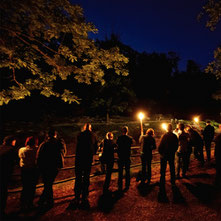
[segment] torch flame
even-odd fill
[[[194,121],[197,123],[199,123],[199,117],[194,117]]]
[[[141,111],[138,115],[138,117],[141,121],[144,117],[144,115]]]
[[[167,124],[166,123],[162,123],[161,127],[165,130],[167,131]]]

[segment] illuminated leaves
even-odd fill
[[[208,0],[208,2],[203,6],[203,10],[199,15],[198,17],[201,18],[205,13],[208,17],[208,19],[206,23],[206,27],[207,27],[212,31],[214,31],[216,27],[216,26],[220,20],[221,14],[221,1],[219,0]]]
[[[113,68],[116,74],[127,76],[127,71],[124,66],[129,60],[119,53],[119,49],[115,48],[108,50],[99,49],[92,40],[88,38],[88,33],[92,32],[96,34],[97,30],[92,23],[86,22],[83,13],[83,9],[77,5],[73,5],[67,0],[35,0],[25,1],[3,0],[0,6],[0,58],[0,68],[8,68],[8,78],[10,82],[8,89],[4,87],[0,93],[0,105],[6,104],[11,100],[16,99],[22,99],[26,96],[30,96],[32,90],[39,90],[39,93],[47,97],[53,96],[58,97],[66,102],[78,102],[79,99],[75,96],[73,92],[65,89],[57,91],[55,87],[56,83],[59,79],[64,81],[72,79],[76,79],[80,83],[100,82],[104,85],[104,70]]]

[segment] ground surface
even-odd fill
[[[91,207],[88,211],[79,209],[75,210],[67,209],[70,202],[74,197],[73,187],[75,181],[71,181],[61,184],[54,185],[54,192],[55,204],[53,208],[47,211],[40,211],[36,208],[28,213],[21,213],[19,210],[19,201],[20,193],[13,193],[9,194],[7,210],[9,220],[48,220],[52,221],[81,220],[94,220],[98,221],[103,220],[175,220],[185,220],[216,221],[221,220],[221,192],[214,188],[213,184],[215,175],[214,162],[214,158],[210,164],[206,163],[204,167],[200,167],[195,159],[192,158],[188,178],[176,180],[177,188],[173,192],[169,181],[170,177],[167,171],[167,176],[166,189],[169,202],[165,203],[158,202],[158,196],[159,188],[158,184],[160,176],[159,171],[159,164],[153,164],[153,176],[151,185],[140,188],[139,182],[136,182],[136,174],[142,168],[138,167],[131,170],[134,176],[131,179],[131,184],[130,189],[121,196],[117,194],[117,173],[112,174],[112,181],[111,185],[112,195],[106,197],[102,196],[102,187],[104,180],[104,176],[99,176],[91,178],[90,192],[89,199]],[[36,203],[43,188],[38,188],[35,200]]]

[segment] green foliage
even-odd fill
[[[11,100],[16,99],[21,99],[31,95],[31,90],[39,90],[40,94],[48,97],[53,96],[61,98],[64,102],[79,102],[79,99],[73,92],[66,89],[56,91],[55,85],[57,80],[64,80],[76,79],[78,83],[82,83],[91,84],[91,82],[100,82],[104,85],[104,67],[108,69],[113,67],[115,74],[127,75],[127,71],[124,66],[129,60],[120,54],[118,48],[113,48],[108,50],[100,49],[96,46],[94,41],[88,38],[88,32],[98,32],[93,24],[86,22],[84,17],[82,8],[78,5],[72,5],[69,0],[26,0],[22,1],[16,0],[2,0],[0,7],[0,59],[1,79],[7,82],[1,87],[0,98],[0,105],[6,104]],[[65,40],[69,37],[69,43]]]

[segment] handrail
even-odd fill
[[[69,177],[71,178],[67,178],[62,180],[58,180],[53,183],[53,185],[54,185],[67,182],[70,181],[75,180],[75,177]],[[8,193],[15,193],[20,192],[22,191],[22,187],[19,187],[14,189],[10,189],[9,188]],[[130,168],[134,168],[143,165],[140,163],[138,164],[131,164]],[[69,167],[61,168],[61,170],[64,170],[75,169],[75,166],[73,166]],[[100,174],[91,174],[90,177],[94,177],[104,175],[106,175],[102,173]],[[36,185],[36,188],[40,188],[44,186],[42,183]],[[158,164],[161,162],[159,161],[152,161],[151,165],[152,164]],[[131,157],[138,157],[141,155],[139,154],[134,154],[136,155],[131,155]],[[100,163],[93,163],[92,166],[96,166],[101,164]],[[157,155],[160,153],[157,151],[153,153],[153,155]],[[18,176],[21,174],[14,174],[14,176]],[[215,149],[216,148],[212,147],[211,150]],[[117,172],[118,171],[113,171],[113,173]],[[97,153],[96,155],[98,155]],[[205,150],[204,151],[205,153]],[[116,161],[116,158],[115,159]]]

